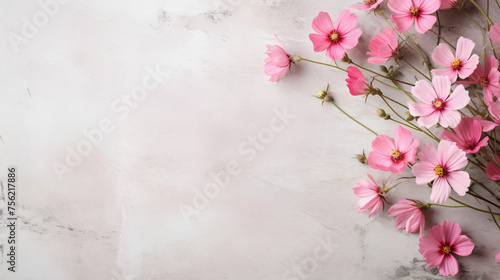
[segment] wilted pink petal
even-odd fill
[[[360,180],[355,183],[360,186],[353,189],[355,195],[359,197],[360,199],[357,205],[358,213],[366,210],[370,210],[369,218],[380,208],[382,209],[381,215],[383,211],[384,206],[381,193],[381,188],[377,185],[372,176],[369,173],[368,176],[371,182],[364,180]]]
[[[368,89],[367,82],[362,73],[357,67],[353,66],[349,66],[347,69],[348,77],[350,78],[346,79],[346,80],[349,91],[354,96],[366,94],[366,90]]]
[[[417,232],[419,229],[421,237],[423,235],[425,223],[425,216],[422,209],[422,205],[417,205],[415,201],[403,198],[400,198],[397,204],[393,205],[388,211],[388,215],[396,217],[396,227],[398,230],[405,229],[409,233]]]
[[[280,41],[277,36],[275,36],[277,41],[278,45],[268,45],[266,53],[268,57],[265,60],[265,65],[264,70],[266,75],[271,76],[270,81],[277,82],[286,74],[287,70],[291,67],[290,56],[283,47]]]
[[[368,55],[374,56],[367,59],[369,63],[382,63],[386,61],[392,57],[396,53],[398,46],[398,41],[396,35],[392,29],[387,28],[383,30],[383,33],[379,33],[374,36],[370,41],[369,46],[370,52],[367,52]]]

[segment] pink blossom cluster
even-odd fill
[[[407,173],[401,180],[428,187],[422,187],[430,202],[426,203],[407,198],[401,198],[389,208],[387,215],[396,218],[396,228],[411,233],[419,232],[419,250],[429,267],[438,267],[441,275],[456,275],[460,269],[454,255],[467,256],[471,254],[475,246],[469,237],[462,235],[460,225],[452,221],[445,221],[428,229],[425,237],[425,209],[434,206],[443,206],[469,194],[478,197],[470,188],[475,182],[468,166],[475,165],[492,181],[500,180],[500,158],[496,153],[497,140],[493,130],[500,125],[500,80],[499,61],[495,56],[500,44],[500,23],[494,23],[488,16],[487,34],[489,43],[480,49],[472,39],[457,35],[454,40],[447,40],[432,29],[436,27],[436,12],[440,10],[459,10],[464,8],[465,0],[389,0],[385,2],[392,12],[389,26],[371,38],[366,38],[368,51],[366,61],[368,65],[388,63],[393,59],[396,64],[389,67],[381,64],[382,74],[354,62],[347,52],[357,47],[363,32],[358,26],[358,17],[349,10],[342,10],[334,23],[328,13],[322,11],[312,21],[312,32],[309,36],[314,52],[325,52],[327,58],[332,61],[331,67],[345,71],[348,91],[353,96],[364,96],[366,101],[369,96],[380,96],[399,119],[395,122],[402,124],[395,129],[393,137],[377,134],[371,145],[372,149],[367,158],[360,160],[371,168],[396,175]],[[368,174],[369,180],[360,179],[353,191],[359,199],[356,207],[359,212],[369,211],[369,218],[379,211],[382,216],[385,204],[390,204],[386,196],[393,187],[378,184],[372,175]],[[279,81],[290,68],[293,60],[280,43],[276,46],[268,46],[265,70],[273,82]],[[433,33],[440,38],[441,43],[434,47],[431,53],[432,63],[422,54],[418,44],[410,45],[412,27],[421,36]],[[410,99],[404,104],[390,98],[372,84],[376,82],[400,90]],[[365,0],[362,4],[350,5],[348,9],[379,13],[384,0]],[[400,60],[405,62],[421,76],[414,82],[399,80]],[[428,68],[419,70],[403,57],[410,48],[422,58]],[[407,109],[408,119],[404,118],[388,104],[388,100]],[[414,137],[410,129],[430,137],[431,141],[424,142]],[[383,110],[377,114],[386,120],[395,120]],[[484,50],[487,46],[492,50],[490,55]],[[340,62],[353,65],[342,68]],[[323,93],[318,98],[324,99],[329,94]],[[442,131],[439,137],[433,134],[438,130]],[[500,261],[500,253],[495,257]]]

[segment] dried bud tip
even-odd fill
[[[376,110],[377,115],[382,118],[385,118],[387,115],[385,111],[383,109],[379,108]]]
[[[363,164],[367,164],[367,158],[364,153],[363,151],[363,154],[357,154],[355,155],[358,161]]]
[[[294,55],[290,57],[290,61],[294,63],[296,63],[301,60],[303,59],[301,57],[297,55]]]

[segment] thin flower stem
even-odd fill
[[[500,229],[500,225],[498,224],[496,220],[498,219],[492,214],[491,215],[493,220],[497,227]],[[490,212],[491,210],[489,206],[488,205],[487,207]]]
[[[429,76],[431,76],[430,65],[429,61],[428,61],[423,52],[413,39],[410,33],[408,31],[407,33],[408,37],[415,46],[417,50],[421,53],[421,57],[426,65],[429,72]]]
[[[441,36],[441,24],[440,20],[439,11],[436,11],[437,24],[438,28],[438,38],[436,46],[440,44]]]
[[[500,213],[493,212],[480,209],[467,204],[458,200],[453,198],[454,197],[450,197],[448,198],[460,204],[477,211],[489,214],[500,215]]]
[[[392,85],[386,84],[388,83],[383,82],[376,78],[374,78],[374,80],[384,85],[392,88],[400,90],[399,89],[399,88],[396,87]]]
[[[404,58],[402,60],[405,62],[412,68],[425,78],[430,81],[431,81],[431,78],[422,73],[422,72],[415,67],[409,62]]]
[[[409,98],[413,101],[416,102],[414,98],[412,97],[410,93],[404,90],[397,82],[393,81],[392,81],[394,85],[406,94],[408,98]]]
[[[382,95],[383,97],[392,102],[399,105],[400,106],[408,110],[409,108],[401,103],[385,95]]]
[[[470,179],[476,184],[480,185],[482,187],[492,195],[495,196],[494,192],[489,189],[483,184],[472,178]]]
[[[476,96],[480,101],[484,107],[484,108],[488,108],[488,107],[478,94],[475,89],[473,84],[472,86],[471,84],[471,87]]]
[[[378,136],[378,134],[360,122],[355,119],[344,111],[336,104],[332,101],[328,101],[331,103],[344,114],[352,120],[354,121],[369,131],[377,136]]]
[[[461,206],[453,206],[440,204],[428,203],[427,204],[427,205],[432,206],[446,207],[449,208],[461,208],[468,207],[463,205]]]
[[[480,28],[480,29],[485,30],[485,28],[475,21],[468,13],[464,11],[464,14]]]
[[[414,86],[414,84],[409,83],[399,80],[389,77],[383,75],[374,71],[364,67],[356,63],[352,62],[353,65],[357,66],[357,67],[374,74],[381,77],[394,81],[405,84],[410,86]]]
[[[494,203],[487,199],[473,192],[470,191],[466,194],[468,194],[479,199],[489,203],[494,206],[500,209],[500,206],[498,204]]]
[[[347,72],[348,71],[340,67],[330,64],[319,62],[312,60],[300,57],[299,61],[302,60],[307,61],[313,63],[322,65],[327,66],[340,70]]]
[[[496,3],[498,7],[499,10],[500,8],[500,2],[499,4],[498,0],[495,0]]]
[[[491,19],[484,11],[474,0],[470,0],[470,2],[474,4],[479,11],[486,17],[489,22],[493,25],[494,23]]]
[[[430,31],[434,34],[439,38],[443,40],[446,43],[452,48],[455,50],[457,49],[450,43],[439,34],[432,30],[432,29],[428,30]]]

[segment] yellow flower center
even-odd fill
[[[438,100],[437,99],[434,103],[434,105],[436,108],[440,108],[442,106],[442,102]]]
[[[442,253],[446,254],[450,254],[451,252],[451,247],[446,245],[446,247],[445,245],[442,249]]]
[[[481,77],[479,80],[479,84],[483,87],[484,87],[488,86],[489,82],[488,78],[486,77]]]
[[[400,151],[396,150],[393,150],[392,153],[392,160],[395,162],[399,162],[403,159],[403,155]]]
[[[416,17],[419,16],[420,12],[419,8],[415,7],[411,7],[410,9],[410,13]]]
[[[452,68],[454,69],[458,69],[460,67],[460,63],[461,63],[460,59],[454,59],[452,62]]]
[[[332,33],[329,37],[332,42],[338,42],[340,39],[340,35],[339,33],[335,31],[335,32]]]
[[[440,177],[443,177],[445,172],[444,168],[442,167],[444,166],[439,165],[434,168],[435,174],[436,175]]]

